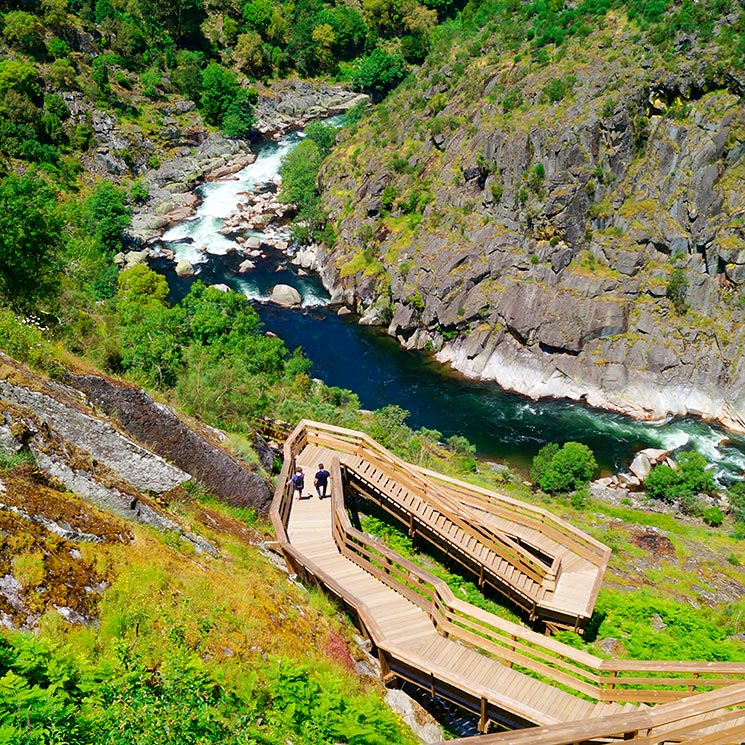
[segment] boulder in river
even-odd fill
[[[650,473],[652,465],[650,460],[644,453],[638,453],[629,467],[630,472],[641,481],[644,481]]]
[[[296,307],[300,305],[302,300],[300,293],[294,288],[288,285],[282,284],[277,284],[272,290],[270,298],[270,302],[285,307]]]
[[[222,283],[217,283],[215,284],[209,285],[213,288],[226,293],[231,292],[231,288],[226,284]]]
[[[125,268],[130,268],[136,265],[144,263],[148,257],[148,253],[147,249],[142,251],[132,251],[128,252],[125,256],[125,260],[126,264]]]
[[[255,264],[250,259],[246,259],[239,265],[238,270],[239,273],[243,274],[248,272],[255,268]]]
[[[181,259],[176,265],[175,271],[178,277],[185,278],[193,276],[195,272],[193,267],[191,263],[186,259]]]

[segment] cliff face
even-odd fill
[[[408,348],[429,348],[462,372],[532,396],[566,396],[647,418],[692,413],[718,419],[731,428],[745,429],[745,371],[740,363],[745,277],[745,160],[745,115],[738,81],[698,55],[682,56],[672,64],[641,43],[623,18],[608,16],[605,30],[557,51],[549,63],[494,52],[465,59],[456,48],[448,61],[424,68],[339,146],[321,174],[324,201],[339,236],[333,250],[319,249],[313,258],[337,298],[358,307],[365,322],[382,324]]]

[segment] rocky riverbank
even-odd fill
[[[148,193],[148,199],[136,209],[128,235],[135,244],[143,245],[159,238],[166,229],[190,217],[199,203],[195,190],[201,183],[229,178],[256,160],[253,144],[245,141],[228,139],[218,132],[202,130],[199,144],[192,148],[182,148],[173,153],[173,159],[165,162],[156,169],[145,172],[140,178]],[[367,103],[368,97],[339,86],[320,85],[298,80],[279,83],[271,88],[262,89],[256,108],[257,121],[256,130],[261,139],[277,139],[285,133],[301,128],[310,121],[342,113],[357,105]]]

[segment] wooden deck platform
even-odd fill
[[[285,443],[285,460],[270,513],[279,542],[291,568],[303,578],[320,584],[351,611],[379,657],[385,680],[407,680],[478,715],[481,732],[493,724],[510,730],[539,725],[539,729],[506,735],[485,735],[492,742],[561,745],[572,743],[607,743],[619,738],[649,745],[678,742],[718,745],[740,742],[744,727],[745,663],[602,660],[463,602],[442,582],[352,526],[344,502],[346,493],[359,492],[377,501],[395,517],[476,572],[517,583],[512,593],[538,587],[546,604],[534,603],[532,617],[549,617],[548,627],[566,625],[570,613],[590,614],[607,559],[607,549],[543,510],[401,462],[363,434],[311,422],[301,422]],[[322,461],[332,472],[331,496],[322,500],[315,495],[311,476]],[[294,501],[288,478],[298,463],[307,472],[305,498]]]

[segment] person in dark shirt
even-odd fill
[[[290,480],[292,483],[294,492],[297,496],[298,500],[302,499],[302,495],[304,487],[304,476],[302,468],[298,466],[295,473],[291,476]]]
[[[323,463],[320,463],[318,467],[319,469],[314,478],[314,483],[319,499],[323,499],[327,493],[328,482],[331,476],[328,470],[325,470]]]

